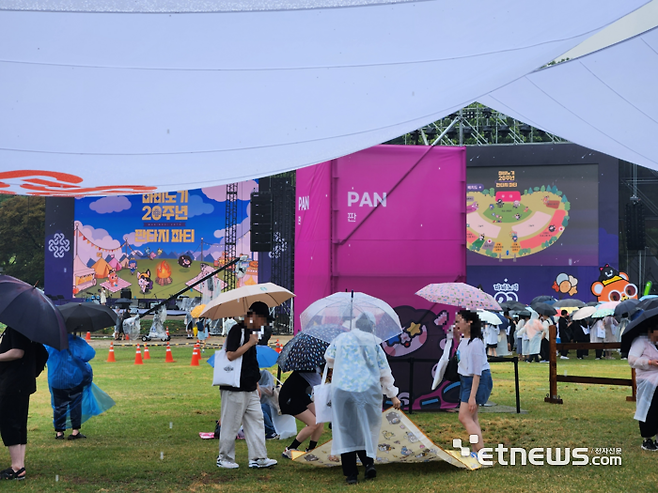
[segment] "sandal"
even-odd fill
[[[83,439],[88,438],[80,432],[76,434],[72,434],[68,436],[68,440],[70,440]]]
[[[65,437],[64,433],[57,433],[55,439],[57,440],[61,440],[65,439]]]
[[[26,477],[26,472],[24,467],[15,472],[12,467],[11,467],[0,472],[0,478],[4,480],[24,480]]]

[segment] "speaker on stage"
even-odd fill
[[[130,288],[122,288],[120,292],[120,298],[128,299],[132,299],[132,293]]]
[[[272,196],[271,192],[252,192],[251,197],[250,236],[250,247],[252,252],[269,252],[272,248],[273,225],[272,218]]]
[[[646,245],[644,207],[642,203],[638,200],[633,200],[626,205],[625,217],[626,227],[626,242],[628,250],[644,250]]]

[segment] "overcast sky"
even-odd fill
[[[558,58],[558,60],[566,58],[575,58],[618,42],[646,31],[655,27],[658,25],[658,0],[652,0],[651,2],[594,35],[573,49]]]

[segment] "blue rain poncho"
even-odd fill
[[[49,355],[47,364],[48,370],[48,383],[51,390],[51,404],[55,409],[54,400],[52,396],[52,389],[71,389],[80,385],[84,386],[82,393],[78,397],[82,404],[82,422],[87,421],[90,417],[98,415],[112,407],[115,403],[108,395],[92,382],[93,376],[93,370],[88,362],[95,357],[96,352],[85,340],[70,333],[68,337],[69,348],[61,351],[45,345]],[[66,427],[71,429],[69,411],[67,411]],[[78,403],[73,401],[69,407],[75,407]]]

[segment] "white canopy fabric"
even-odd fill
[[[658,27],[643,34],[591,54],[534,72],[478,100],[482,103],[517,119],[581,145],[630,162],[658,170],[658,147],[654,141],[658,131],[658,101],[655,84],[658,79]]]
[[[102,1],[94,2],[7,0],[0,14],[0,192],[49,195],[104,195],[192,189],[260,177],[336,158],[393,138],[445,116],[488,93],[527,74],[570,49],[601,28],[643,5],[648,0],[554,0],[549,4],[520,0],[420,1],[324,0],[318,1],[252,2],[233,0],[222,10],[211,2]]]

